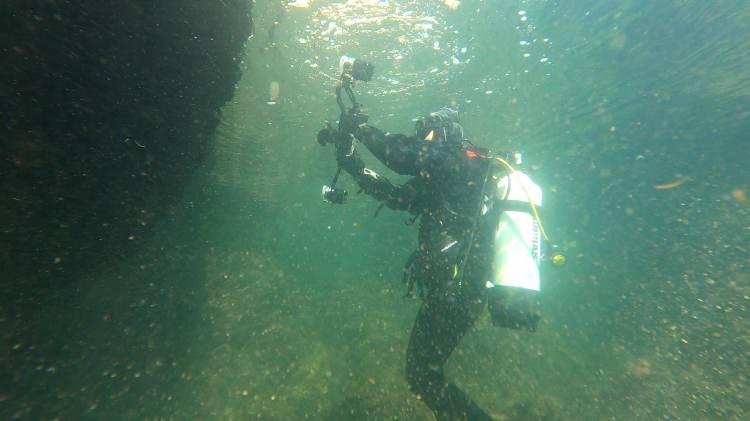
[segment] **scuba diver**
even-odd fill
[[[410,212],[413,222],[419,221],[418,246],[407,260],[404,274],[408,295],[415,293],[423,300],[410,335],[406,358],[406,378],[411,389],[432,411],[438,420],[492,420],[490,416],[464,392],[446,378],[443,369],[450,355],[487,305],[494,325],[507,328],[535,331],[539,320],[535,294],[539,289],[538,263],[541,225],[534,204],[541,205],[541,191],[523,174],[513,170],[508,161],[519,162],[518,154],[494,154],[467,141],[455,110],[444,108],[418,119],[413,135],[387,133],[367,123],[367,116],[351,91],[353,80],[369,80],[366,67],[355,61],[342,66],[342,81],[337,88],[337,97],[341,112],[338,129],[329,124],[317,134],[320,145],[335,144],[338,170],[331,185],[323,188],[324,199],[333,203],[345,203],[347,192],[334,186],[342,169],[352,176],[362,191],[391,209]],[[413,176],[405,184],[397,185],[366,167],[357,150],[358,142],[391,170],[401,175]],[[529,220],[525,245],[521,249],[505,240],[498,227],[503,224],[514,225],[507,215],[516,213]],[[352,103],[348,108],[343,105],[341,91],[345,91]],[[513,280],[509,283],[498,283],[497,279],[504,278]],[[534,220],[528,210],[533,208]]]

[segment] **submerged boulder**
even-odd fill
[[[209,151],[220,107],[231,98],[240,73],[243,45],[252,33],[251,4],[249,0],[182,0],[110,2],[87,0],[9,0],[10,25],[3,30],[0,103],[4,123],[0,127],[0,198],[0,260],[4,283],[25,286],[44,285],[47,281],[110,264],[138,248],[150,234],[155,222],[169,214],[190,178]]]

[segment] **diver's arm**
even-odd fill
[[[394,185],[386,178],[365,167],[354,148],[349,148],[337,147],[337,159],[339,166],[353,177],[363,192],[383,203],[388,207],[395,210],[407,210],[411,212],[416,212],[415,204],[417,197],[417,191],[411,183],[407,183],[403,185]]]
[[[402,134],[395,134],[385,133],[381,130],[371,125],[363,124],[356,128],[354,135],[376,158],[385,164],[388,168],[401,175],[408,175],[415,176],[419,174],[418,165],[417,165],[421,150],[421,145],[416,138],[407,136]]]

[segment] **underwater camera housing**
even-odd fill
[[[356,101],[353,89],[355,81],[370,81],[374,74],[374,66],[366,60],[356,59],[346,56],[341,56],[339,65],[340,78],[336,86],[336,100],[341,112],[338,130],[334,129],[331,124],[327,123],[325,128],[319,131],[317,139],[320,145],[335,144],[338,150],[342,148],[352,149],[353,132],[360,125],[368,122],[368,116],[361,104]],[[345,204],[349,193],[344,189],[335,186],[342,169],[340,165],[330,185],[324,185],[321,193],[324,201],[334,204]],[[345,98],[349,100],[349,106],[344,102]]]
[[[339,129],[349,129],[360,124],[366,123],[368,117],[361,104],[357,102],[353,89],[356,81],[362,81],[366,82],[372,80],[375,70],[374,65],[367,61],[346,56],[341,56],[339,63],[339,81],[336,87],[336,100],[341,112],[342,116],[346,116],[346,122]],[[350,102],[349,107],[344,101],[345,97]],[[345,96],[341,94],[345,92]]]
[[[348,193],[345,189],[331,186],[324,185],[322,191],[322,196],[323,200],[329,203],[336,204],[344,204],[347,199]]]
[[[341,75],[348,74],[355,80],[366,82],[372,80],[375,70],[374,65],[367,61],[362,59],[357,59],[346,56],[342,56],[339,65],[339,72]]]

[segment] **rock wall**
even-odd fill
[[[187,182],[209,151],[220,107],[231,98],[240,74],[243,46],[252,32],[251,0],[138,0],[122,2],[85,0],[8,0],[2,7],[4,16],[10,16],[9,25],[0,34],[3,63],[0,67],[0,111],[3,120],[0,129],[0,262],[4,287],[11,283],[15,289],[42,286],[49,282],[113,263],[140,247],[150,234],[155,223],[171,213]]]

